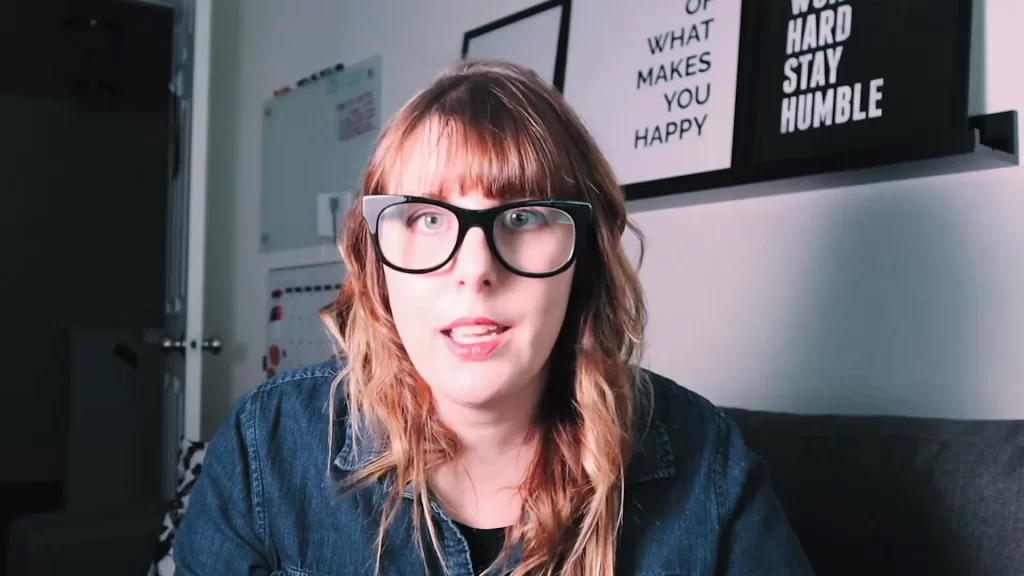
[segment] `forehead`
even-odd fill
[[[383,193],[434,197],[457,203],[471,202],[486,205],[523,199],[551,197],[555,195],[555,155],[543,150],[545,143],[514,135],[503,136],[492,128],[471,126],[456,119],[435,118],[428,119],[394,143],[382,167]]]
[[[480,192],[479,182],[475,182],[470,178],[465,146],[456,140],[456,136],[443,128],[436,122],[430,122],[415,130],[397,146],[395,158],[387,179],[392,185],[393,193],[451,199]]]

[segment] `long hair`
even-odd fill
[[[560,384],[546,387],[541,403],[542,441],[520,491],[524,509],[520,519],[508,532],[503,560],[515,542],[521,544],[521,562],[514,574],[589,576],[614,573],[617,540],[623,519],[624,477],[632,452],[639,380],[634,370],[647,317],[639,278],[620,241],[628,227],[643,245],[643,237],[627,218],[624,198],[610,166],[583,125],[558,92],[527,69],[510,63],[490,60],[460,62],[411,99],[383,129],[365,174],[359,196],[395,193],[409,148],[422,145],[425,133],[436,138],[436,165],[423,176],[423,193],[471,187],[499,201],[529,198],[583,199],[593,204],[593,226],[577,263],[566,317],[549,362],[549,380]],[[373,458],[346,480],[358,486],[380,481],[389,486],[376,545],[379,566],[387,531],[401,506],[406,486],[414,486],[412,516],[420,552],[426,562],[422,530],[425,525],[433,549],[444,564],[426,482],[431,470],[457,456],[458,439],[441,421],[401,343],[390,311],[384,275],[358,201],[348,215],[339,245],[348,274],[337,299],[320,312],[346,364],[331,388],[332,446],[337,394],[346,393],[348,416],[356,446],[373,447]]]

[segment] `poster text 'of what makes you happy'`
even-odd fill
[[[639,8],[636,4],[619,0],[574,0],[572,6],[564,94],[586,123],[609,160],[620,183],[625,185],[731,167],[742,6],[740,0],[648,0]]]

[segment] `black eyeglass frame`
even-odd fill
[[[410,274],[426,274],[440,269],[448,264],[459,250],[469,230],[478,226],[483,232],[491,253],[502,266],[514,274],[530,278],[544,278],[556,276],[567,270],[577,259],[581,247],[585,245],[593,214],[592,204],[584,201],[539,199],[510,202],[484,209],[470,209],[453,205],[438,199],[427,197],[399,195],[367,195],[362,198],[362,215],[369,228],[375,252],[382,263],[397,271]],[[545,207],[564,211],[572,218],[575,230],[574,246],[570,256],[565,263],[553,271],[538,273],[519,270],[502,257],[494,238],[494,226],[496,219],[503,213],[516,208]],[[381,250],[378,234],[379,220],[384,211],[393,206],[414,203],[432,205],[449,211],[456,216],[458,224],[457,238],[449,255],[439,264],[425,269],[409,269],[398,266],[386,258]]]

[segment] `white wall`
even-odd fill
[[[894,413],[958,417],[1024,417],[1024,273],[1024,167],[989,172],[734,201],[720,201],[714,192],[680,196],[674,208],[636,212],[636,219],[647,235],[648,255],[642,272],[651,310],[648,365],[723,405],[804,411]],[[316,261],[333,256],[318,249],[266,256],[259,254],[260,104],[279,86],[338,61],[352,62],[377,53],[383,55],[383,114],[388,116],[459,54],[463,31],[532,5],[534,0],[378,0],[371,2],[328,0],[217,0],[215,9],[207,312],[208,332],[223,336],[228,353],[205,360],[204,430],[208,433],[236,397],[262,381],[260,363],[265,337],[265,274],[268,266]],[[1018,61],[1024,42],[1014,23],[1024,22],[1024,8],[1019,0],[987,0],[980,9],[971,104],[973,113],[1024,108],[1024,89]]]

